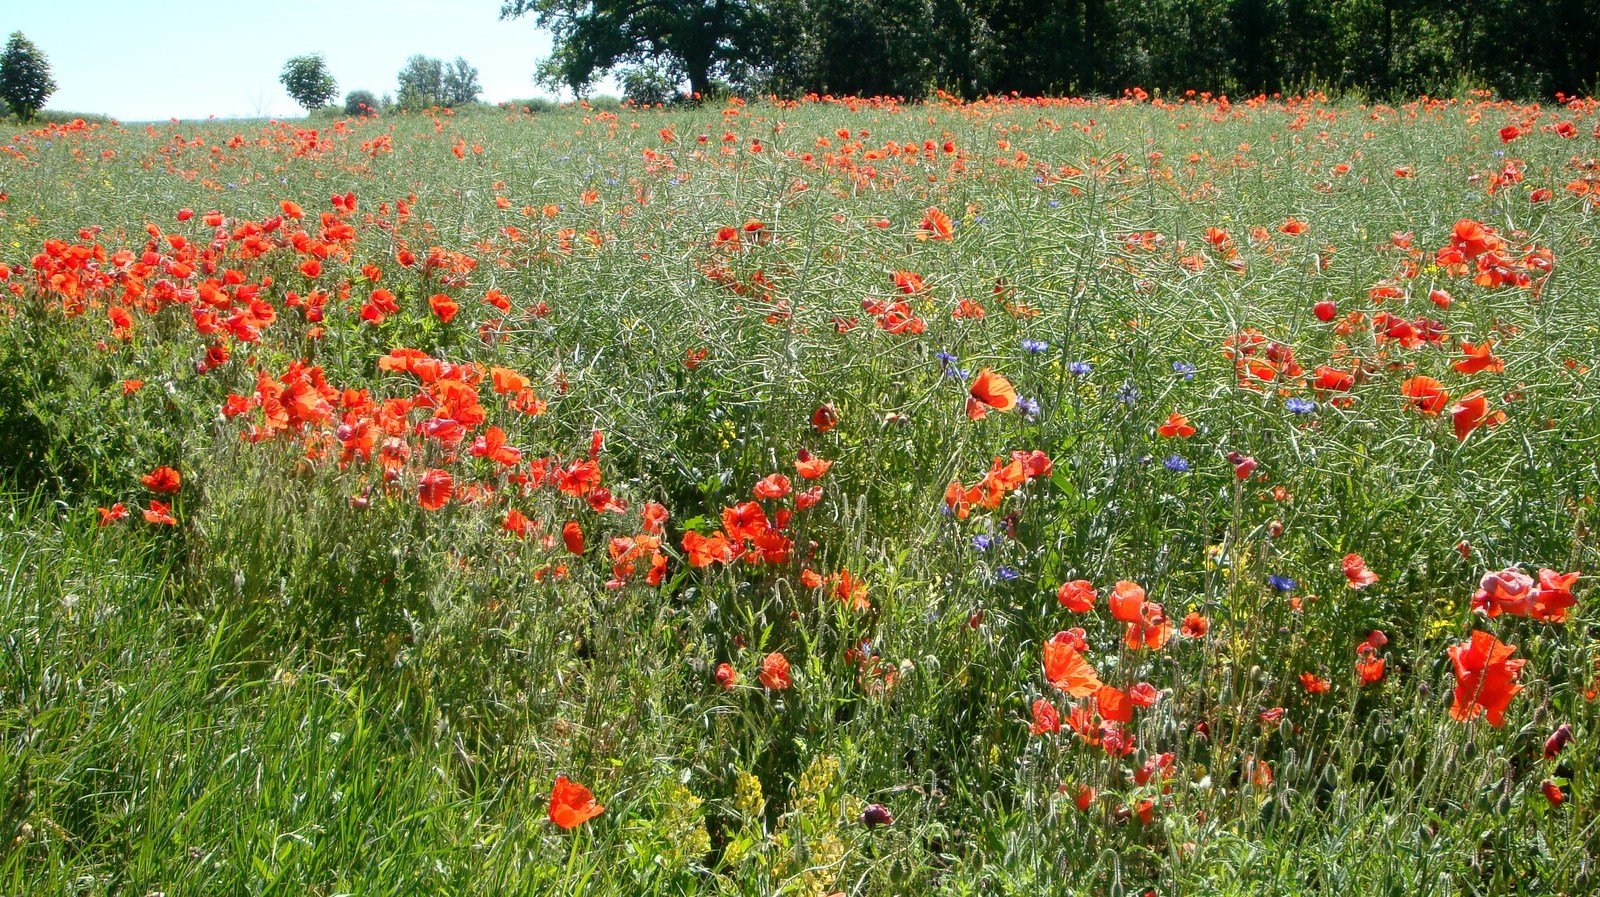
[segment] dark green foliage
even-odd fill
[[[396,102],[400,108],[412,111],[435,107],[454,107],[474,103],[481,92],[477,70],[461,57],[448,65],[441,60],[414,54],[399,74],[399,89]]]
[[[287,61],[280,75],[280,80],[289,95],[300,105],[310,111],[318,109],[331,103],[337,95],[337,83],[327,69],[326,63],[321,54],[310,54],[294,57]]]
[[[443,91],[446,105],[451,107],[469,104],[477,101],[482,89],[478,79],[478,70],[470,65],[464,58],[458,56],[453,63],[443,68]]]
[[[678,77],[666,66],[656,64],[635,67],[624,72],[620,79],[625,99],[641,105],[652,105],[668,103],[677,98]]]
[[[1169,94],[1189,89],[1238,95],[1329,90],[1379,96],[1449,93],[1469,85],[1520,98],[1584,94],[1600,83],[1600,21],[1582,0],[1490,0],[1468,3],[1422,0],[1153,0],[1136,3],[1113,0],[658,0],[590,3],[573,0],[511,0],[502,9],[506,18],[529,14],[556,34],[555,50],[540,69],[544,81],[582,93],[600,75],[619,67],[645,63],[701,93],[718,77],[744,88],[794,95],[809,93],[927,96],[938,90],[966,97],[1002,94],[1113,94],[1136,87]]]
[[[344,113],[349,116],[368,116],[377,114],[380,110],[380,101],[371,91],[363,90],[355,90],[346,95],[344,103]]]
[[[22,121],[31,121],[57,87],[52,76],[47,57],[19,31],[12,33],[0,58],[0,98]]]
[[[762,22],[768,4],[752,0],[509,0],[501,8],[504,19],[532,15],[539,26],[555,32],[555,51],[541,66],[540,77],[545,83],[582,93],[604,72],[626,64],[655,63],[669,66],[687,80],[692,93],[708,94],[714,78],[738,79],[748,74],[763,57]]]

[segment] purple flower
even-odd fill
[[[1092,367],[1090,363],[1085,361],[1073,361],[1068,364],[1067,368],[1069,372],[1077,376],[1088,376],[1092,371]]]
[[[1298,584],[1295,579],[1282,575],[1274,574],[1268,576],[1268,583],[1276,590],[1282,592],[1289,592],[1296,588]]]
[[[1291,412],[1295,414],[1307,414],[1315,411],[1317,407],[1317,403],[1313,401],[1296,397],[1285,400],[1285,407]]]
[[[1040,340],[1030,339],[1023,339],[1020,346],[1026,351],[1032,354],[1038,354],[1046,351],[1050,348],[1048,342]]]
[[[1164,462],[1164,466],[1170,471],[1177,473],[1186,473],[1190,471],[1190,465],[1185,459],[1178,455],[1174,455],[1167,458]]]

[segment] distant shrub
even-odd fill
[[[344,102],[344,111],[347,116],[374,116],[380,112],[381,106],[378,97],[369,90],[353,90],[346,95]]]
[[[523,111],[536,114],[548,113],[559,110],[562,106],[560,101],[545,97],[535,97],[522,99],[514,99],[500,104],[501,108],[510,111]]]
[[[620,80],[625,100],[642,106],[648,106],[670,103],[679,99],[678,79],[667,67],[656,65],[648,65],[630,69],[623,73]]]

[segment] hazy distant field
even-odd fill
[[[1589,894],[1600,888],[1600,730],[1595,497],[1600,488],[1600,104],[1534,108],[1469,99],[1377,108],[1315,101],[1168,104],[1132,99],[947,106],[852,102],[284,123],[50,126],[9,140],[0,168],[0,894],[195,894]]]

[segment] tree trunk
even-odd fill
[[[686,64],[692,98],[696,101],[704,100],[709,92],[709,66],[703,62],[691,62]]]

